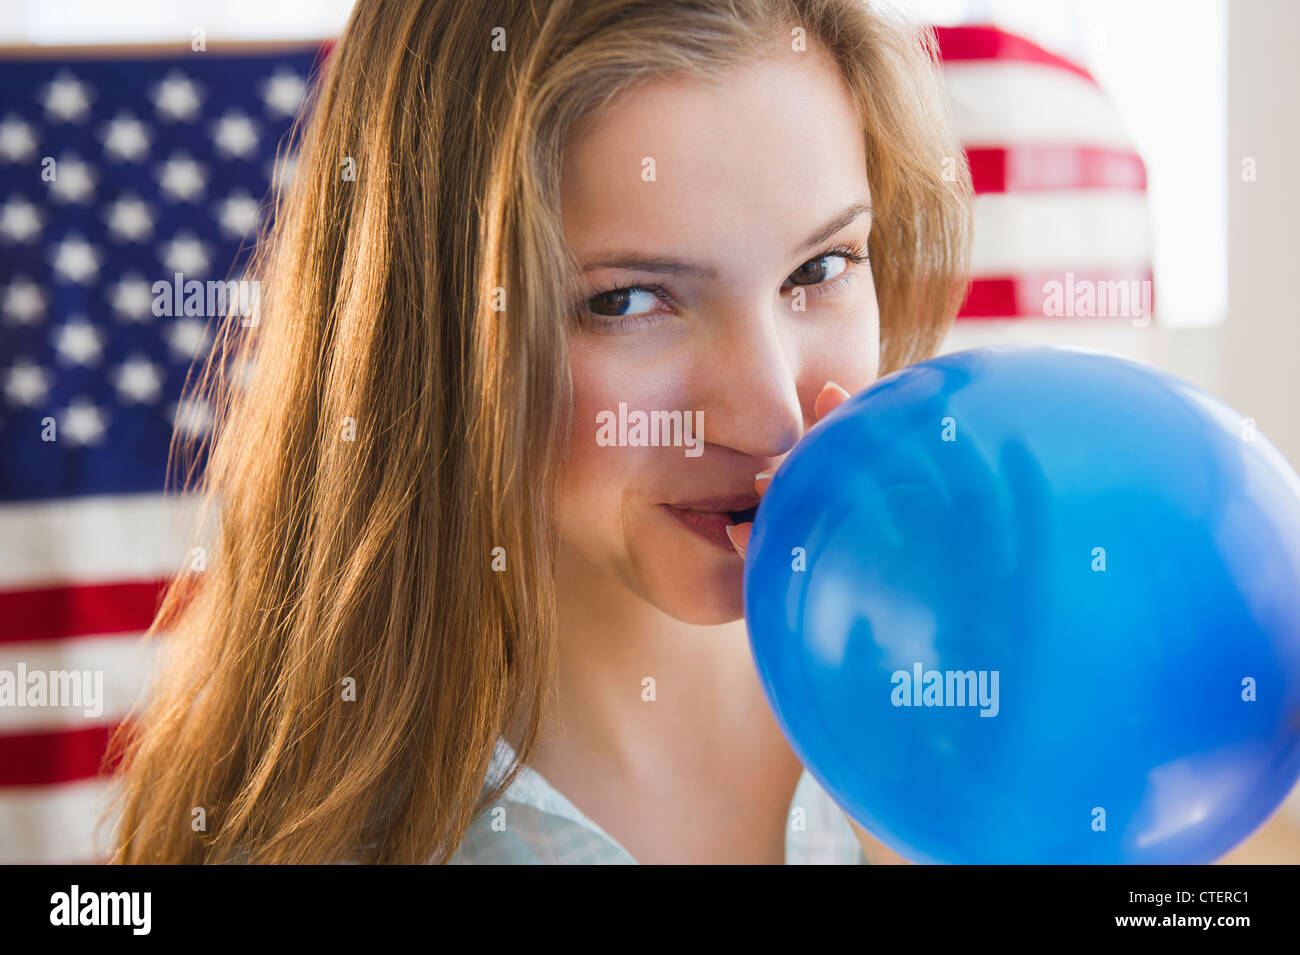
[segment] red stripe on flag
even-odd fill
[[[1102,189],[1145,190],[1147,183],[1144,163],[1137,153],[1127,150],[1061,145],[1019,145],[1010,147],[971,148],[967,152],[975,193],[980,194],[1047,190]]]
[[[1096,81],[1086,69],[1070,60],[1048,51],[1024,38],[990,26],[952,26],[934,28],[941,56],[944,61],[973,61],[986,60],[1026,62],[1049,66],[1073,73],[1096,85]]]
[[[971,284],[957,317],[962,320],[1008,318],[1071,318],[1120,319],[1151,318],[1154,309],[1151,268],[1135,268],[1127,270],[1075,272],[1071,271],[1039,272],[1010,276],[976,278]],[[1045,303],[1049,296],[1048,283],[1060,283],[1056,290],[1065,307],[1061,313],[1049,315]],[[1081,314],[1076,306],[1085,301],[1086,287],[1090,287],[1093,306],[1091,314]],[[1111,295],[1112,288],[1127,294],[1126,298]],[[1112,308],[1122,301],[1127,302],[1128,310]],[[1127,283],[1122,291],[1115,283]]]
[[[985,278],[972,280],[966,298],[958,312],[957,319],[969,319],[1016,316],[1016,280],[1009,278]]]
[[[62,639],[76,636],[141,632],[147,630],[154,618],[166,587],[166,581],[155,580],[91,585],[73,585],[29,590],[0,592],[0,644],[7,643]]]
[[[0,735],[0,787],[43,786],[88,779],[116,769],[115,765],[102,766],[110,737],[118,724],[104,724],[73,730],[60,730],[23,734]]]

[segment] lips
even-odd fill
[[[760,500],[756,494],[749,493],[713,497],[688,501],[665,503],[660,506],[682,525],[727,551],[736,553],[725,530],[728,526],[753,520]]]
[[[760,501],[758,494],[750,492],[685,501],[669,502],[667,506],[679,510],[703,513],[725,514],[735,517],[731,523],[738,523],[752,519]],[[745,515],[739,517],[734,515]]]

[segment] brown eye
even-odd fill
[[[807,261],[790,275],[790,281],[795,285],[816,285],[838,276],[847,268],[847,260],[845,256],[834,254],[827,254]]]
[[[588,301],[588,308],[594,314],[606,317],[622,317],[645,314],[654,310],[658,299],[653,290],[639,287],[631,287],[611,290],[591,297]]]

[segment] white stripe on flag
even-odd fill
[[[958,138],[966,148],[987,146],[1004,147],[1022,143],[1131,148],[1132,139],[1123,126],[1118,113],[1101,89],[1082,77],[1054,66],[1033,63],[985,61],[955,61],[944,64],[944,81],[951,103]]]
[[[0,735],[83,728],[114,723],[126,716],[133,703],[147,684],[151,666],[161,648],[158,641],[167,639],[163,635],[147,643],[137,634],[116,634],[111,636],[78,637],[74,639],[0,645],[0,672],[7,671],[17,679],[20,663],[25,665],[25,674],[44,673],[48,685],[52,673],[61,671],[75,675],[75,683],[84,695],[79,706],[0,705]],[[92,704],[99,712],[86,713],[86,704]]]
[[[95,840],[95,827],[113,792],[116,782],[100,777],[94,779],[45,787],[0,789],[0,864],[66,864],[102,861],[107,857],[116,816],[109,816]]]
[[[1013,275],[1043,270],[1084,271],[1097,269],[1149,267],[1151,260],[1151,235],[1145,194],[1129,191],[1083,190],[1064,192],[982,194],[975,198],[975,229],[972,253],[972,270],[975,277]]]
[[[22,589],[73,583],[162,579],[170,577],[184,563],[192,525],[197,515],[198,495],[147,494],[29,502],[0,506],[0,589]]]

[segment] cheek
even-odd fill
[[[821,325],[805,342],[804,379],[802,383],[810,392],[813,400],[827,380],[833,381],[853,394],[871,385],[879,377],[880,357],[880,329],[877,303],[873,291],[863,300],[846,307],[831,320]]]
[[[628,411],[681,408],[682,376],[660,367],[621,358],[615,349],[576,342],[570,347],[570,364],[573,392],[573,422],[561,487],[561,512],[567,534],[572,538],[576,536],[607,535],[621,527],[627,509],[652,495],[660,455],[682,451],[668,448],[603,446],[597,443],[597,415],[605,411],[617,415],[620,403],[626,404]]]
[[[596,415],[609,401],[606,385],[579,357],[570,361],[573,389],[573,408],[572,427],[561,484],[560,508],[563,534],[569,539],[586,537],[583,527],[595,513],[608,513],[611,507],[616,507],[619,478],[616,459],[608,453],[611,449],[597,446],[594,437]]]
[[[584,481],[598,483],[601,476],[601,456],[597,452],[607,450],[596,445],[594,438],[595,423],[598,412],[609,405],[612,389],[581,355],[575,355],[570,363],[573,392],[573,408],[572,427],[564,476],[565,485],[579,485]]]

